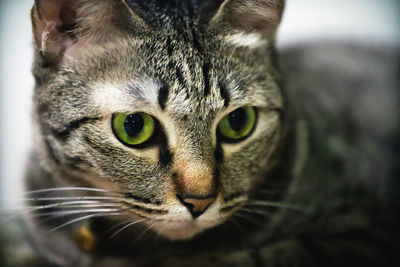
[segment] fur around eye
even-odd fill
[[[250,136],[256,124],[257,118],[257,113],[255,107],[243,107],[235,110],[230,113],[222,119],[218,125],[218,133],[221,137],[223,141],[228,143],[239,142]]]
[[[115,135],[119,141],[126,145],[130,147],[143,144],[151,138],[155,130],[155,119],[151,116],[145,113],[134,113],[130,114],[126,113],[118,113],[112,116],[112,128]]]

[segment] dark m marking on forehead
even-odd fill
[[[166,49],[168,56],[169,60],[168,65],[168,69],[172,71],[173,70],[175,70],[175,77],[178,81],[178,82],[181,86],[185,87],[187,86],[186,81],[184,75],[182,71],[179,67],[179,65],[175,62],[173,58],[174,54],[174,47],[170,44],[174,42],[172,42],[172,38],[169,36],[168,35],[166,45]]]

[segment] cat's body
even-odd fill
[[[43,208],[26,216],[26,225],[35,246],[52,263],[67,266],[264,266],[389,266],[389,260],[397,251],[396,215],[391,210],[398,201],[396,189],[399,170],[394,168],[399,159],[398,126],[398,94],[390,69],[373,79],[375,86],[354,85],[358,92],[340,92],[366,73],[372,75],[373,71],[346,64],[352,76],[340,84],[319,82],[312,75],[322,68],[328,73],[339,70],[330,60],[321,61],[316,49],[299,54],[287,53],[283,60],[287,75],[288,90],[284,91],[273,48],[273,35],[284,5],[279,1],[231,1],[201,7],[197,1],[175,2],[152,1],[149,5],[133,1],[103,1],[94,4],[84,1],[72,1],[71,6],[53,6],[46,1],[37,1],[32,14],[37,51],[34,73],[37,83],[35,91],[35,108],[38,136],[37,146],[27,176],[27,186],[34,199],[30,204]],[[131,114],[145,113],[155,117],[155,133],[141,144],[125,144],[130,140],[119,134],[116,119],[123,112]],[[220,125],[225,117],[244,107],[248,117],[254,116],[254,128],[241,131],[238,139]],[[365,58],[349,49],[336,53],[346,58],[348,53],[357,61]],[[386,109],[372,108],[380,96]],[[56,26],[50,23],[55,14],[61,14]],[[76,187],[69,190],[39,190],[59,187]],[[382,92],[376,89],[391,80]],[[317,58],[319,66],[315,69],[313,57]],[[328,78],[338,76],[321,71]],[[35,217],[42,212],[45,220]],[[384,54],[379,59],[388,60]]]

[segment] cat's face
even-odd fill
[[[232,35],[213,27],[182,32],[170,25],[156,31],[150,31],[144,36],[125,36],[105,44],[85,44],[66,50],[66,54],[57,68],[35,92],[36,104],[46,167],[55,173],[67,184],[90,186],[116,192],[123,198],[124,215],[140,220],[161,234],[172,239],[185,239],[224,222],[247,201],[249,194],[259,183],[269,166],[269,159],[277,144],[281,128],[280,113],[283,106],[282,99],[268,51],[266,47],[251,48],[233,43]]]

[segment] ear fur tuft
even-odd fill
[[[284,0],[226,0],[221,6],[219,10],[212,20],[211,23],[220,23],[222,22],[227,24],[231,27],[235,29],[249,33],[254,32],[259,33],[266,37],[271,37],[274,35],[281,20],[284,7]]]

